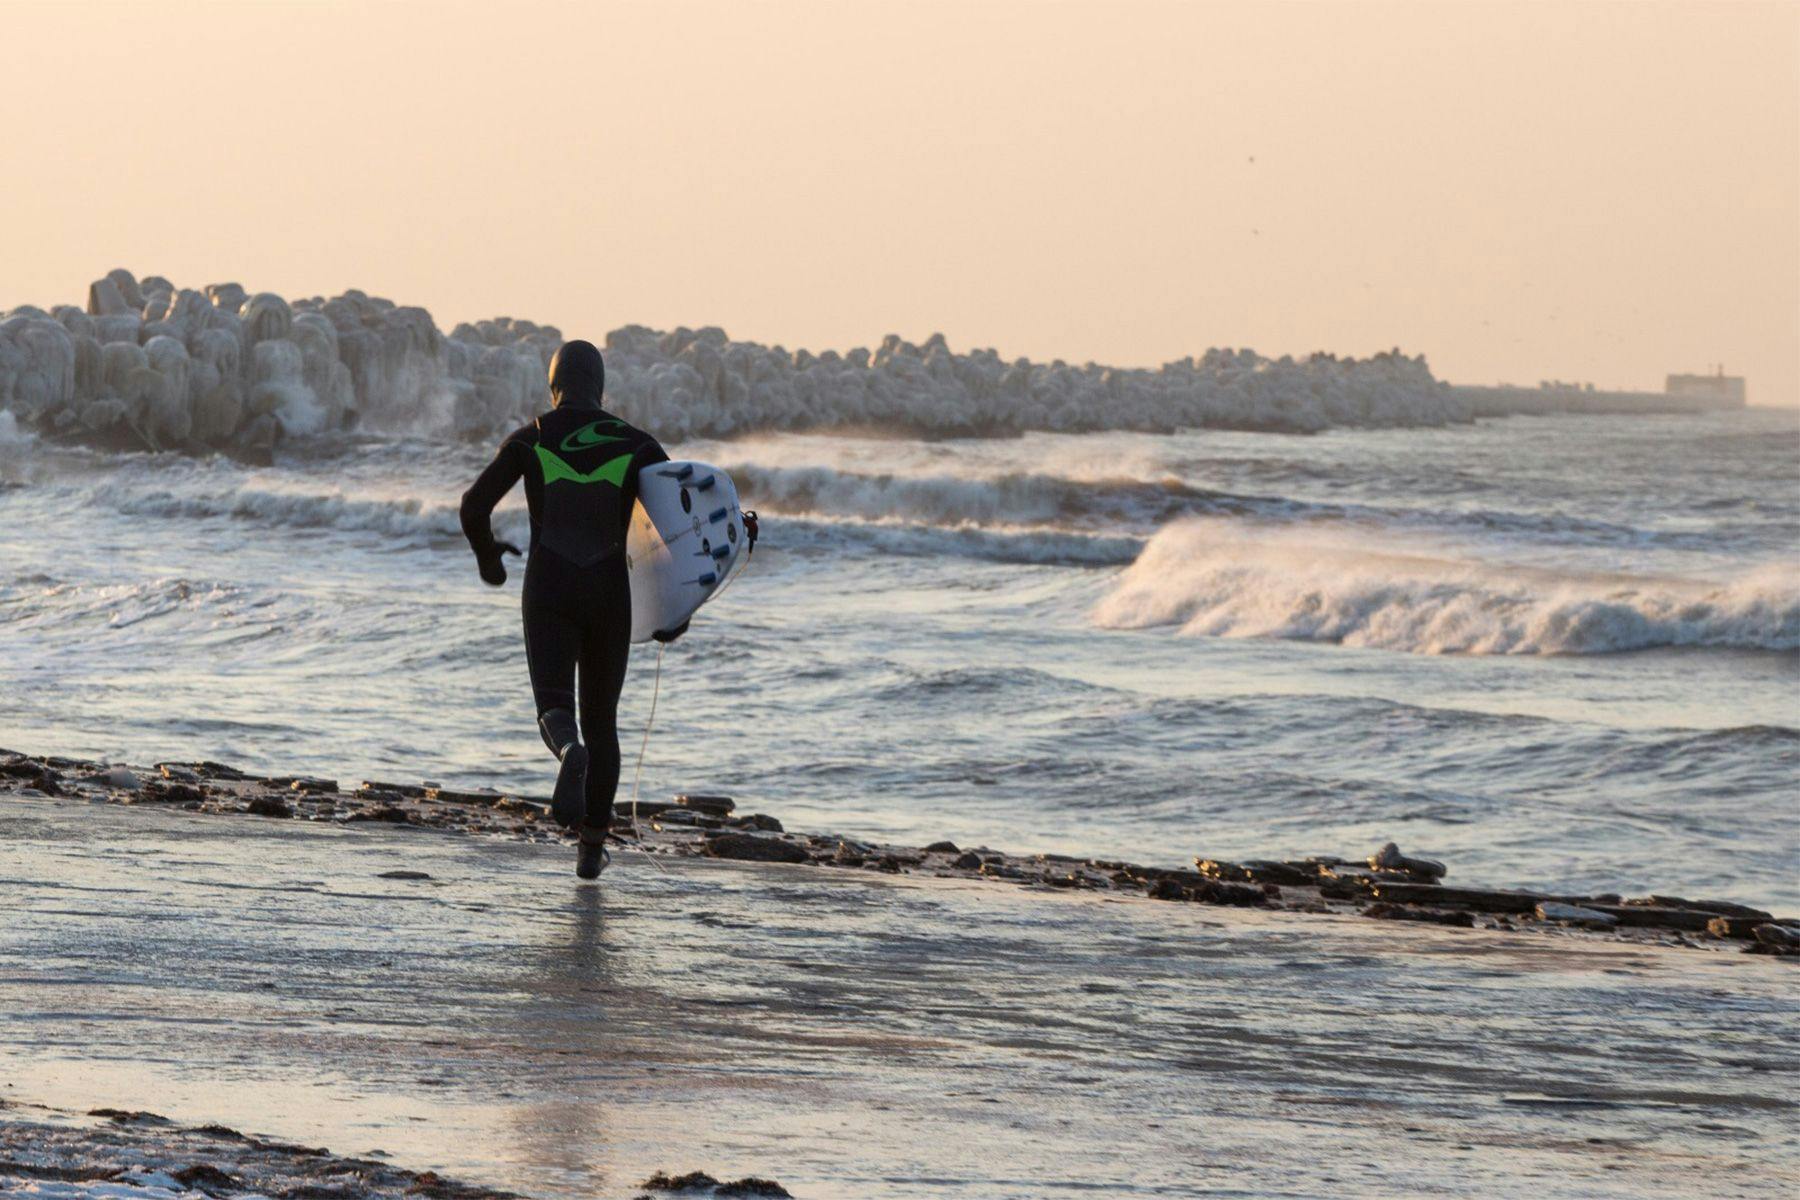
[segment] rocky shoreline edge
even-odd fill
[[[371,1158],[335,1155],[324,1149],[244,1133],[218,1124],[187,1126],[149,1112],[99,1108],[80,1113],[0,1100],[0,1192],[45,1196],[131,1195],[147,1197],[256,1197],[277,1200],[523,1200],[517,1193],[457,1182],[430,1171],[416,1172]],[[698,1170],[675,1176],[660,1170],[628,1191],[637,1200],[665,1196],[691,1198],[791,1198],[791,1194],[776,1181],[752,1177],[724,1182]]]
[[[1175,902],[1426,923],[1448,927],[1539,933],[1800,958],[1800,917],[1782,917],[1735,902],[1671,896],[1567,895],[1498,888],[1447,886],[1445,864],[1404,854],[1393,842],[1361,860],[1320,855],[1304,859],[1228,862],[1197,856],[1193,868],[1169,868],[1059,854],[1020,854],[943,842],[916,848],[787,831],[774,816],[740,812],[730,796],[688,794],[653,802],[620,807],[614,840],[650,856],[704,857],[998,882],[1046,891],[1089,891]],[[197,812],[344,824],[368,822],[549,842],[571,839],[550,820],[547,801],[495,791],[369,780],[345,790],[336,780],[292,775],[262,776],[210,761],[160,762],[144,767],[0,750],[0,795],[77,798],[126,805],[159,805]],[[388,878],[426,878],[422,872],[385,872]]]

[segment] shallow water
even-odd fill
[[[1775,1196],[1797,1186],[1792,972],[1777,961],[1718,952],[1214,908],[852,872],[623,857],[601,888],[570,888],[566,848],[398,829],[360,830],[23,798],[0,806],[0,1055],[9,1097],[81,1110],[99,1103],[232,1126],[556,1197],[625,1196],[654,1169],[775,1176],[801,1197],[1288,1196]],[[429,872],[428,882],[379,878],[397,867]]]
[[[1365,852],[1386,839],[1451,862],[1453,879],[1570,890],[1715,893],[1777,909],[1800,909],[1800,427],[1790,412],[1648,418],[1526,418],[1439,430],[1341,431],[1310,437],[1239,433],[1034,435],[997,441],[782,435],[674,448],[730,467],[766,518],[766,538],[749,569],[666,656],[643,793],[724,790],[802,827],[919,842],[940,838],[1175,863],[1192,856]],[[453,507],[488,450],[406,439],[298,446],[271,469],[167,456],[107,456],[19,442],[1,449],[0,587],[0,746],[114,758],[205,757],[270,769],[502,786],[542,794],[550,765],[535,732],[518,631],[517,580],[496,592],[477,583]],[[655,649],[637,652],[622,711],[628,785],[651,695]],[[517,496],[498,524],[522,533]]]

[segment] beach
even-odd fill
[[[1139,0],[633,3],[43,0],[3,5],[0,306],[0,1200],[1789,1200],[1800,1195],[1800,106],[1800,4]]]
[[[8,776],[0,817],[6,911],[0,948],[7,1126],[85,1123],[111,1138],[119,1121],[71,1116],[101,1108],[249,1134],[527,1196],[630,1196],[657,1172],[775,1180],[795,1196],[1292,1195],[1779,1195],[1794,1186],[1792,960],[1744,952],[1754,941],[1644,929],[1621,931],[1482,914],[1468,927],[1366,917],[1369,901],[1325,913],[1237,903],[1156,900],[1141,886],[1074,887],[931,868],[941,853],[891,871],[879,862],[744,862],[705,853],[705,842],[735,833],[825,849],[831,838],[696,826],[681,804],[640,822],[649,854],[620,846],[599,887],[573,887],[569,845],[481,802],[323,792],[324,780],[200,779],[205,799],[132,797],[94,764],[64,763],[52,797],[22,774]],[[491,829],[352,814],[462,808]],[[141,765],[130,770],[141,794],[182,783]],[[287,795],[288,815],[258,815],[249,796]]]

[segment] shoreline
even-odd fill
[[[102,1107],[80,1112],[0,1098],[0,1192],[53,1197],[90,1195],[88,1187],[131,1188],[130,1192],[107,1191],[96,1194],[141,1196],[148,1200],[194,1196],[353,1196],[367,1200],[526,1200],[520,1193],[461,1182],[432,1171],[416,1171],[371,1157],[350,1156],[215,1124],[189,1125],[149,1112]],[[633,1189],[640,1198],[656,1193],[694,1197],[792,1198],[777,1181],[753,1177],[723,1181],[698,1171],[678,1175],[660,1170]]]
[[[635,828],[629,804],[615,811],[613,872],[635,865],[640,857],[700,857],[1006,884],[1039,892],[1088,891],[1124,898],[1324,916],[1345,916],[1574,938],[1800,958],[1800,917],[1778,915],[1730,901],[1672,896],[1566,895],[1500,887],[1447,885],[1445,864],[1406,855],[1392,842],[1369,856],[1228,862],[1197,856],[1192,867],[1173,868],[1070,855],[1019,853],[938,841],[922,847],[865,842],[830,834],[788,831],[775,816],[739,812],[730,796],[681,794],[668,801],[640,801]],[[337,780],[306,776],[251,774],[221,763],[164,761],[146,767],[0,749],[0,795],[76,799],[128,806],[152,805],[191,812],[344,825],[374,823],[542,843],[571,843],[574,836],[551,823],[547,800],[497,791],[368,780],[345,790]],[[389,878],[414,877],[400,869]]]

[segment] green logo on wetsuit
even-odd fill
[[[539,444],[535,449],[542,469],[545,485],[564,480],[581,484],[605,482],[621,487],[634,456],[631,452],[615,457],[590,472],[583,473],[577,470],[560,457]]]
[[[624,440],[620,437],[602,434],[598,431],[602,425],[621,427],[623,422],[613,419],[603,419],[585,425],[566,436],[561,443],[561,449],[566,452],[572,452],[612,442]]]

